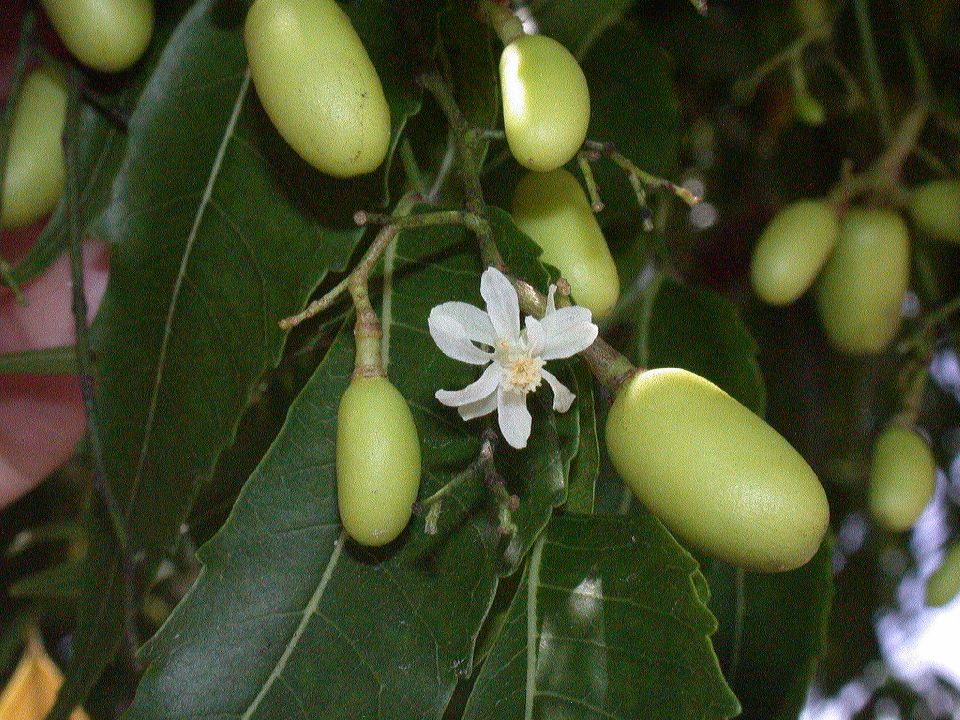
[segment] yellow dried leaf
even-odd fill
[[[32,636],[28,641],[22,658],[0,697],[0,720],[43,720],[54,704],[58,692],[63,682],[63,674],[46,653],[40,641],[36,636]],[[80,707],[71,714],[71,720],[89,720],[89,716]]]

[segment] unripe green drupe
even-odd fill
[[[928,579],[926,591],[926,602],[929,607],[941,607],[951,602],[960,592],[960,540],[948,547],[941,565]]]
[[[41,0],[46,13],[64,44],[78,60],[92,69],[104,72],[118,72],[129,68],[143,55],[151,40],[154,23],[153,0]]]
[[[897,213],[884,209],[852,208],[842,221],[840,235],[834,253],[824,268],[817,290],[818,310],[828,337],[837,348],[852,355],[878,353],[885,349],[897,333],[901,320],[901,306],[908,286],[910,273],[910,245],[908,227]]]
[[[37,69],[27,76],[21,88],[12,118],[9,140],[7,163],[0,204],[0,226],[7,228],[21,227],[35,222],[53,210],[63,191],[66,170],[62,141],[66,114],[67,94],[62,80],[49,69]]]
[[[914,222],[919,230],[930,237],[937,240],[960,243],[960,179],[944,179],[929,182],[914,191],[910,199],[910,212]]]
[[[580,185],[574,176],[562,168],[546,173],[529,173],[519,183],[513,198],[512,215],[517,227],[532,238],[543,250],[543,260],[559,269],[563,277],[570,283],[574,300],[579,304],[590,309],[595,317],[601,319],[609,315],[619,297],[620,285],[616,266],[594,214]]]
[[[894,424],[887,427],[876,440],[873,451],[873,458],[868,487],[868,505],[873,518],[886,529],[896,532],[903,532],[913,525],[931,499],[935,486],[936,464],[927,442],[913,430],[902,425]]]
[[[247,16],[244,35],[253,82],[265,110],[283,138],[304,160],[323,172],[336,177],[349,178],[374,171],[384,162],[391,138],[390,112],[378,74],[349,18],[334,0],[256,0]]]
[[[620,386],[606,423],[606,443],[613,465],[642,503],[682,539],[710,555],[749,569],[770,572],[790,570],[804,565],[817,551],[828,526],[829,509],[825,493],[815,473],[789,443],[763,420],[708,380],[682,369],[669,368],[639,372]]]
[[[573,158],[585,140],[590,118],[590,97],[586,79],[580,65],[568,50],[554,39],[540,35],[522,35],[504,48],[500,60],[500,78],[503,102],[504,127],[510,150],[517,161],[530,170],[545,172],[558,168]]]
[[[365,546],[381,546],[397,538],[409,522],[413,506],[418,496],[421,467],[418,433],[409,407],[400,392],[384,377],[360,377],[354,377],[340,400],[337,422],[336,466],[339,511],[344,528],[350,537]]]
[[[825,200],[803,200],[789,205],[776,215],[763,232],[754,250],[751,265],[751,281],[757,295],[768,304],[782,306],[794,302],[811,287],[833,251],[840,233],[840,223],[834,208]]]

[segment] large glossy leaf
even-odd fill
[[[171,0],[157,6],[154,35],[148,53],[132,70],[117,77],[86,75],[83,80],[88,90],[96,95],[102,108],[98,108],[87,102],[81,103],[74,159],[77,175],[81,179],[79,195],[82,224],[86,231],[109,240],[102,224],[103,213],[109,201],[111,184],[124,156],[126,136],[120,121],[132,112],[143,88],[152,73],[170,34],[193,0]],[[22,286],[42,274],[65,249],[69,240],[69,231],[66,199],[62,198],[34,244],[13,270],[13,278]],[[115,117],[111,118],[105,115],[104,109],[108,107]]]
[[[712,592],[709,606],[720,622],[720,629],[714,638],[714,644],[726,676],[742,705],[745,718],[767,718],[771,720],[796,720],[804,704],[817,661],[824,652],[833,590],[832,569],[832,542],[828,539],[808,564],[792,572],[771,574],[744,572],[721,562],[704,559],[701,563]]]
[[[705,584],[694,559],[679,546],[657,520],[645,513],[630,517],[564,515],[555,517],[537,544],[496,645],[483,666],[464,716],[467,720],[514,718],[534,719],[561,718],[626,720],[667,718],[731,718],[739,712],[738,703],[724,681],[709,638],[717,626],[700,593]]]
[[[536,20],[541,32],[555,38],[565,45],[578,57],[582,57],[601,33],[616,23],[633,4],[633,0],[597,0],[587,3],[570,0],[533,0],[529,5],[530,12]]]
[[[336,182],[308,168],[281,140],[258,105],[246,66],[242,29],[244,5],[206,0],[196,3],[173,34],[130,121],[129,149],[112,191],[108,219],[115,241],[110,280],[95,327],[103,444],[108,476],[125,519],[132,549],[144,553],[141,574],[147,578],[174,538],[200,483],[209,476],[221,450],[231,441],[240,417],[262,373],[277,364],[284,340],[276,321],[298,309],[328,270],[342,270],[360,234],[349,218],[355,209],[376,204],[384,198],[385,171],[351,182]],[[117,646],[121,624],[120,561],[106,522],[95,512],[74,660],[56,712],[61,717],[85,693]],[[403,50],[391,28],[396,21],[391,2],[367,0],[349,5],[353,21],[379,71],[392,112],[394,144],[407,117],[419,107],[419,96],[401,74]],[[429,19],[433,5],[423,2],[418,7]]]
[[[144,655],[151,662],[127,718],[198,717],[414,718],[440,717],[459,676],[470,673],[476,635],[492,601],[500,573],[512,571],[565,495],[566,467],[576,442],[559,443],[576,421],[575,412],[556,420],[543,393],[536,397],[535,431],[525,452],[499,448],[497,462],[511,490],[520,496],[516,536],[505,544],[498,534],[494,506],[479,480],[461,486],[445,503],[437,536],[425,535],[422,518],[414,518],[407,532],[391,546],[374,552],[344,540],[337,517],[334,462],[337,406],[353,366],[352,334],[344,331],[292,407],[280,435],[246,485],[225,527],[199,552],[205,570]],[[409,402],[417,423],[423,455],[422,497],[432,493],[475,458],[482,421],[467,425],[433,398],[437,387],[458,387],[473,379],[476,370],[443,357],[428,334],[426,318],[433,305],[452,298],[479,304],[479,262],[474,238],[461,230],[448,228],[404,233],[385,264],[381,304],[391,378]],[[535,251],[497,215],[497,226],[512,266],[541,286],[547,276],[533,259]]]

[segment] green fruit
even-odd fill
[[[840,235],[833,255],[825,266],[817,291],[818,309],[828,337],[838,349],[854,355],[879,353],[888,346],[900,327],[902,302],[908,286],[910,273],[910,246],[908,229],[900,216],[891,210],[855,208],[850,210],[841,223]]]
[[[543,250],[542,259],[559,270],[561,274],[570,284],[575,302],[591,310],[596,319],[608,316],[619,298],[620,285],[616,266],[594,214],[580,185],[573,175],[561,168],[548,173],[529,173],[519,183],[513,198],[512,215],[517,227],[532,238]]]
[[[919,230],[930,237],[937,240],[960,243],[960,180],[938,180],[927,183],[914,191],[910,199],[910,212],[914,222]]]
[[[929,607],[942,607],[951,602],[960,592],[960,542],[954,542],[946,551],[941,565],[928,579],[926,591],[926,602]]]
[[[808,126],[817,127],[824,125],[826,121],[826,111],[822,103],[814,96],[806,92],[794,95],[794,107],[795,115],[798,121]]]
[[[141,58],[149,44],[153,33],[154,13],[152,0],[41,0],[46,13],[64,44],[77,59],[94,70],[105,72],[118,72],[128,68]]]
[[[611,408],[606,425],[606,443],[612,463],[640,501],[682,539],[710,555],[745,568],[768,572],[785,571],[804,565],[816,552],[828,527],[829,511],[826,495],[816,475],[791,445],[763,420],[708,380],[682,369],[668,368],[637,373],[622,385]]]
[[[418,496],[421,466],[418,434],[410,409],[400,392],[384,377],[355,377],[342,396],[338,411],[336,457],[338,504],[343,526],[349,536],[365,546],[381,546],[397,538],[409,522],[413,506]]]
[[[27,76],[21,88],[12,118],[9,140],[7,166],[0,205],[0,226],[7,228],[21,227],[37,221],[54,209],[63,191],[66,170],[62,141],[66,115],[67,95],[63,81],[48,69],[39,69]]]
[[[936,465],[930,449],[925,440],[912,429],[899,425],[891,425],[884,430],[876,440],[868,488],[868,503],[871,514],[881,526],[895,532],[905,531],[913,525],[931,499],[935,487]]]
[[[578,62],[566,48],[554,39],[540,35],[523,35],[506,46],[500,57],[500,78],[503,101],[504,128],[511,152],[519,163],[530,170],[545,172],[558,168],[573,158],[585,140],[590,117],[590,97],[586,79]]]
[[[794,302],[811,287],[833,251],[840,233],[840,223],[835,210],[827,201],[804,200],[789,205],[776,215],[763,232],[754,250],[751,265],[751,281],[757,295],[768,304],[782,306]]]
[[[263,106],[282,137],[304,160],[323,172],[336,177],[347,178],[375,171],[385,160],[391,137],[390,112],[378,74],[349,18],[333,0],[256,0],[247,16],[244,35],[253,81]]]

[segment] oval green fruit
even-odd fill
[[[816,552],[828,527],[829,511],[826,495],[815,473],[788,442],[759,417],[708,380],[679,368],[649,370],[635,375],[620,386],[606,423],[606,443],[612,463],[638,499],[676,535],[709,555],[749,569],[770,572],[790,570],[805,564]]]
[[[840,232],[840,221],[832,205],[825,200],[803,200],[789,205],[777,214],[763,232],[754,250],[751,263],[751,281],[757,295],[768,304],[782,306],[794,302],[812,286],[834,249]]]
[[[580,65],[568,50],[554,39],[540,35],[523,35],[506,46],[500,57],[500,78],[503,102],[504,127],[510,150],[517,161],[530,170],[545,172],[558,168],[573,158],[585,140],[590,117],[590,97],[586,79]]]
[[[879,353],[888,346],[900,327],[902,302],[908,286],[910,273],[910,245],[908,227],[897,213],[884,209],[852,208],[842,220],[840,234],[834,253],[826,265],[818,284],[816,299],[819,313],[828,337],[838,349],[853,355]]]
[[[24,81],[13,113],[9,139],[7,165],[0,202],[0,226],[7,228],[21,227],[36,222],[54,209],[63,191],[66,171],[62,140],[66,116],[67,94],[62,80],[48,69],[40,69],[32,72]]]
[[[616,266],[594,214],[580,185],[574,176],[561,168],[547,173],[529,173],[518,184],[513,198],[512,215],[517,227],[533,239],[543,250],[542,260],[557,268],[570,284],[574,300],[579,304],[590,309],[595,318],[601,319],[609,315],[619,298],[620,284]]]
[[[926,602],[929,607],[942,607],[951,602],[960,592],[960,542],[955,542],[946,549],[944,558],[939,568],[928,579],[926,591]]]
[[[390,112],[378,74],[349,18],[334,0],[256,0],[247,16],[244,35],[253,82],[266,112],[284,140],[306,161],[323,172],[336,177],[347,178],[375,171],[385,160],[391,137]]]
[[[385,377],[355,377],[342,396],[338,410],[336,456],[338,503],[342,523],[348,535],[365,546],[383,546],[397,538],[409,522],[413,506],[418,496],[421,467],[418,433],[409,407],[400,392]]]
[[[960,243],[960,180],[954,179],[929,181],[911,194],[909,207],[911,215],[917,229],[932,238],[937,240]]]
[[[868,506],[872,515],[879,524],[893,532],[903,532],[913,525],[931,499],[935,488],[936,464],[927,442],[912,429],[896,424],[887,427],[876,440],[873,451],[873,458],[868,487]]]
[[[130,67],[141,58],[149,44],[153,33],[154,13],[152,0],[41,0],[47,15],[64,44],[78,60],[92,69],[104,72],[119,72]]]

